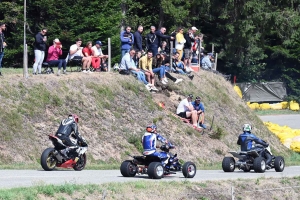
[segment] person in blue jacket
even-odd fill
[[[192,101],[192,104],[194,108],[197,111],[198,119],[199,117],[198,122],[199,122],[198,127],[203,127],[201,128],[206,129],[206,125],[204,123],[204,114],[205,112],[204,105],[201,101],[201,99],[198,95],[193,103]]]
[[[121,60],[123,56],[127,53],[128,53],[134,43],[134,36],[131,32],[131,27],[129,26],[127,26],[124,32],[123,30],[120,35],[121,45]]]
[[[174,148],[174,146],[170,143],[162,136],[158,133],[157,134],[157,129],[156,125],[152,124],[146,127],[146,131],[142,138],[143,151],[143,155],[147,156],[151,156],[158,157],[161,161],[162,165],[165,166],[168,162],[169,155],[165,152],[160,152],[156,151],[156,142],[159,141],[168,145],[169,145],[170,148]]]

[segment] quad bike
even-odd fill
[[[267,170],[272,169],[274,168],[276,172],[281,172],[284,170],[285,164],[284,158],[280,156],[274,156],[271,152],[270,147],[264,147],[263,145],[257,144],[256,144],[254,149],[250,151],[243,151],[239,152],[233,151],[228,152],[231,153],[234,157],[238,158],[238,162],[232,157],[224,157],[223,161],[222,162],[222,168],[224,172],[233,172],[235,169],[235,167],[245,172],[249,172],[253,169],[255,172],[260,173],[264,173],[266,169]],[[271,161],[267,166],[266,161],[268,157],[272,160]]]
[[[154,179],[160,179],[167,175],[174,174],[177,172],[183,171],[182,172],[185,178],[193,178],[196,174],[196,165],[192,162],[187,162],[182,165],[180,164],[176,154],[174,155],[168,151],[171,149],[176,148],[172,145],[163,145],[159,148],[163,151],[169,154],[168,163],[164,166],[161,161],[158,157],[148,156],[131,156],[134,160],[129,160],[123,161],[120,167],[121,174],[125,177],[133,177],[137,174],[148,174],[148,177]]]
[[[55,167],[68,168],[72,168],[77,171],[80,171],[84,169],[86,164],[86,156],[85,152],[87,151],[88,147],[86,143],[84,142],[79,142],[76,140],[74,135],[72,134],[70,138],[76,144],[81,147],[76,149],[71,147],[68,156],[64,155],[62,152],[67,148],[59,138],[54,135],[49,135],[49,139],[53,142],[54,148],[48,148],[44,150],[41,156],[41,164],[42,168],[46,171],[50,171],[54,169]]]

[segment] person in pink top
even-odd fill
[[[60,73],[61,67],[63,67],[63,74],[66,74],[66,63],[65,59],[59,59],[59,58],[62,54],[62,45],[58,38],[53,41],[53,45],[49,47],[48,52],[47,58],[46,62],[47,61],[49,65],[58,66],[58,70],[57,74],[59,77]]]

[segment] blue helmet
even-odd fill
[[[155,133],[157,128],[155,124],[150,124],[152,125],[148,125],[146,128],[146,131],[151,133]]]

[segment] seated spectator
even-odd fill
[[[198,127],[197,122],[198,117],[197,116],[197,112],[194,108],[191,102],[192,102],[193,96],[191,93],[187,98],[183,99],[179,104],[176,111],[176,114],[182,118],[189,119],[191,119],[191,122],[194,127]]]
[[[139,67],[139,61],[142,55],[142,51],[136,51],[136,53],[133,59],[135,63],[135,65],[138,69]]]
[[[158,49],[158,53],[167,53],[165,54],[169,55],[170,51],[166,41],[162,41],[160,47]]]
[[[168,82],[168,78],[174,82],[176,84],[184,80],[182,79],[180,79],[176,78],[169,73],[171,68],[170,67],[170,58],[164,53],[162,53],[161,56],[162,60],[161,65],[163,67],[165,67],[165,74],[166,78],[164,80],[163,84],[167,84]]]
[[[195,110],[197,111],[198,121],[199,122],[198,127],[202,127],[202,128],[206,129],[206,126],[204,124],[204,113],[205,111],[203,103],[201,103],[201,99],[198,95],[193,103],[192,101],[192,104]]]
[[[82,72],[85,73],[89,73],[89,66],[87,70],[88,63],[90,67],[92,59],[91,57],[84,57],[83,52],[82,54],[83,47],[81,47],[82,42],[81,38],[79,38],[76,40],[76,44],[75,44],[70,47],[69,56],[69,60],[75,59],[77,60],[81,60],[82,64],[83,62],[82,68]]]
[[[92,66],[94,61],[94,65],[98,68],[96,68],[96,71],[100,71],[100,67],[102,71],[107,71],[108,69],[107,70],[107,65],[106,60],[107,62],[108,55],[104,55],[101,48],[102,44],[102,42],[100,41],[96,41],[95,45],[91,48],[92,52],[92,56],[94,57],[93,59],[92,62]],[[98,64],[96,59],[94,59],[94,58],[98,58],[99,59],[99,63]]]
[[[62,45],[59,40],[60,39],[56,39],[53,41],[53,45],[49,47],[48,52],[47,58],[46,62],[47,61],[49,65],[56,65],[58,66],[58,70],[57,74],[59,77],[60,73],[61,67],[63,67],[63,74],[66,74],[66,60],[64,59],[59,59],[59,58],[62,54]]]
[[[90,62],[87,63],[86,70],[87,73],[91,73],[92,71],[90,69],[93,59],[93,58],[95,59],[97,59],[97,58],[95,58],[92,55],[93,51],[92,53],[92,47],[93,45],[91,41],[88,41],[85,46],[82,50],[83,56],[89,59]],[[100,62],[99,59],[98,59],[98,63]]]
[[[212,64],[211,59],[213,55],[212,54],[207,52],[206,50],[204,53],[203,51],[204,56],[202,60],[201,61],[201,67],[204,69],[208,70],[212,70]]]
[[[190,75],[189,73],[191,72],[187,73],[185,72],[186,68],[181,60],[179,60],[179,53],[177,52],[176,51],[173,55],[173,64],[172,68],[174,72],[179,73],[185,75],[187,75],[192,81],[194,77],[194,75]]]
[[[157,68],[152,70],[152,64],[153,54],[151,50],[149,50],[146,55],[141,57],[139,61],[139,68],[142,69],[145,75],[148,82],[152,85],[151,89],[153,90],[157,90],[158,89],[154,86],[155,84],[155,74],[153,73],[156,73],[160,71],[161,70]],[[164,73],[160,75],[164,75]]]
[[[137,76],[137,79],[145,84],[146,88],[150,91],[152,86],[151,84],[147,82],[145,78],[145,74],[139,69],[136,67],[134,62],[133,58],[135,54],[135,50],[133,49],[131,49],[128,54],[127,52],[122,58],[119,71],[120,74],[128,74],[127,72],[129,71]]]

